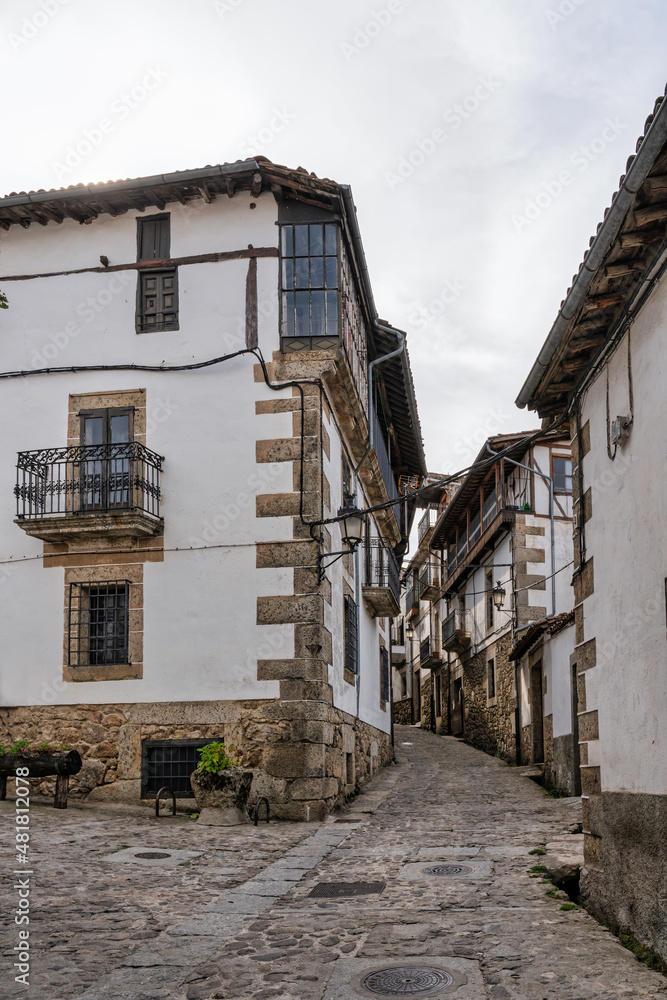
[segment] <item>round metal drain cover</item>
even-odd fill
[[[140,859],[160,859],[169,858],[172,856],[171,853],[156,851],[149,851],[147,852],[135,853],[133,856]]]
[[[437,968],[425,966],[408,966],[390,968],[373,972],[364,978],[361,983],[362,987],[370,993],[383,997],[425,997],[430,996],[452,985],[454,979],[445,971]]]
[[[474,873],[475,869],[467,865],[451,864],[446,864],[442,865],[434,865],[425,867],[421,870],[425,874],[440,876],[447,876],[466,875]]]

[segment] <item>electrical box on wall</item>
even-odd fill
[[[611,430],[611,443],[614,445],[623,445],[627,439],[630,430],[631,422],[630,418],[626,416],[617,416],[612,423]]]

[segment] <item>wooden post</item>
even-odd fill
[[[66,809],[67,805],[69,778],[68,774],[62,775],[57,775],[54,802],[54,808],[59,809]]]

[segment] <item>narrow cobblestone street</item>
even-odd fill
[[[520,771],[448,737],[438,737],[411,727],[396,727],[396,766],[387,767],[345,811],[323,824],[275,824],[231,829],[201,828],[189,820],[113,815],[110,810],[69,809],[65,814],[39,807],[33,811],[33,864],[36,876],[33,901],[31,986],[5,989],[1,996],[39,996],[41,1000],[105,1000],[115,998],[342,1000],[363,996],[451,996],[465,1000],[516,998],[520,1000],[611,1000],[667,996],[667,980],[641,964],[583,909],[562,909],[569,901],[529,869],[577,847],[578,836],[567,832],[578,819],[579,801],[553,799]],[[310,896],[321,882],[385,883],[355,897]],[[121,852],[138,849],[176,853],[175,858],[131,860]],[[421,989],[416,966],[429,968],[428,981],[446,987],[439,992]],[[409,967],[397,977],[366,979],[372,972],[399,966]],[[10,881],[5,879],[5,912],[12,911]],[[11,943],[4,946],[7,985]],[[14,803],[1,803],[6,823]],[[15,867],[6,851],[5,872]]]

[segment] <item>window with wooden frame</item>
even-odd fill
[[[385,703],[390,700],[390,684],[389,655],[388,651],[384,646],[380,646],[380,700]]]
[[[69,591],[68,638],[68,666],[73,667],[110,666],[129,663],[129,580],[112,580],[108,581],[90,581],[71,583]]]
[[[554,494],[572,494],[572,460],[570,456],[552,454],[551,461],[551,474],[553,481]]]
[[[137,220],[137,258],[139,262],[152,261],[156,264],[155,268],[139,269],[138,276],[136,328],[138,333],[178,330],[178,296],[177,269],[167,263],[170,258],[170,216],[169,213]]]
[[[96,409],[79,412],[80,426],[81,461],[79,465],[77,482],[80,510],[126,509],[132,505],[131,458],[129,446],[133,439],[134,409],[129,407]]]
[[[352,673],[356,674],[358,670],[358,653],[357,648],[358,626],[358,611],[356,603],[351,596],[345,594],[344,601],[344,667]]]
[[[283,337],[314,338],[339,337],[338,226],[334,223],[311,223],[299,225],[281,225],[281,263],[282,333]]]

